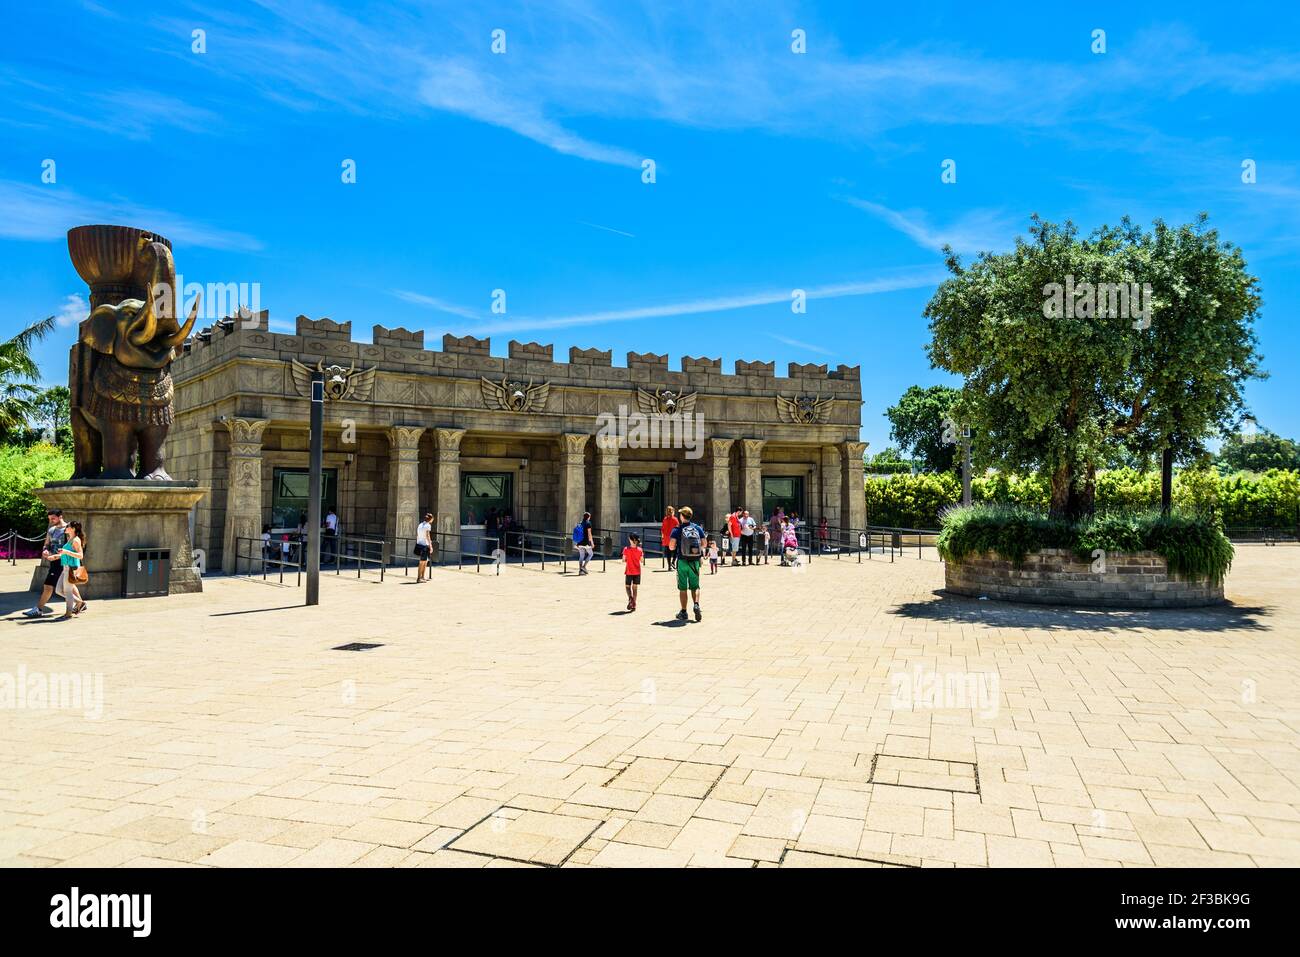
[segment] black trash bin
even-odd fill
[[[169,592],[171,557],[169,548],[126,548],[124,552],[124,559],[122,581],[122,597],[166,596]]]

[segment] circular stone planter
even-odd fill
[[[1067,549],[1045,549],[1028,554],[1021,566],[989,553],[945,563],[945,586],[949,594],[1037,604],[1138,608],[1176,608],[1206,606],[1224,602],[1223,584],[1201,579],[1186,579],[1169,573],[1165,557],[1151,551],[1106,554],[1104,563],[1083,560]]]

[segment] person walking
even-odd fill
[[[741,536],[741,551],[743,564],[747,566],[757,564],[755,554],[755,538],[756,524],[748,510],[742,510],[739,521]]]
[[[85,549],[85,537],[81,524],[74,521],[68,525],[66,538],[59,550],[59,555],[62,571],[56,590],[65,600],[65,613],[60,620],[68,620],[77,616],[88,607],[77,589],[75,576],[83,566]]]
[[[710,574],[716,575],[718,566],[719,556],[719,552],[717,542],[713,535],[707,537],[705,550],[710,566]]]
[[[67,524],[64,522],[61,509],[50,509],[47,513],[47,530],[42,546],[42,559],[48,563],[47,574],[38,600],[32,608],[24,612],[24,617],[35,619],[53,613],[48,604],[62,574],[62,566],[59,560],[59,553],[67,535]]]
[[[419,560],[416,583],[422,583],[425,579],[428,563],[432,549],[432,529],[433,517],[432,513],[425,513],[422,521],[416,528],[416,543],[413,551]]]
[[[573,540],[576,546],[579,560],[579,576],[587,575],[587,566],[594,554],[594,541],[592,535],[591,512],[584,512],[581,521],[574,527]]]
[[[761,528],[763,555],[763,565],[769,564],[769,555],[771,547],[771,532],[769,523],[762,523]]]
[[[632,532],[629,536],[629,545],[624,548],[622,554],[625,565],[625,587],[628,597],[627,611],[635,611],[639,586],[641,579],[641,571],[644,552],[641,546],[641,538],[636,534]]]
[[[676,561],[676,554],[668,547],[672,532],[679,524],[674,506],[668,506],[665,511],[665,516],[661,524],[661,546],[665,556],[668,570],[675,569]]]
[[[694,511],[688,506],[683,506],[679,511],[680,523],[673,532],[669,547],[677,553],[678,560],[676,566],[680,605],[680,610],[676,617],[680,621],[688,620],[687,608],[688,592],[693,600],[694,617],[697,622],[703,620],[699,600],[700,578],[700,567],[705,535],[703,528],[692,521]]]

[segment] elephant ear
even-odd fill
[[[113,354],[117,331],[118,307],[107,304],[102,304],[94,309],[84,324],[81,331],[81,340],[96,351],[106,354]]]

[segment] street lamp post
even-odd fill
[[[324,386],[323,374],[316,370],[312,376],[311,389],[310,422],[309,485],[306,604],[310,606],[319,605],[319,582],[320,568],[322,467],[323,451],[323,420]]]

